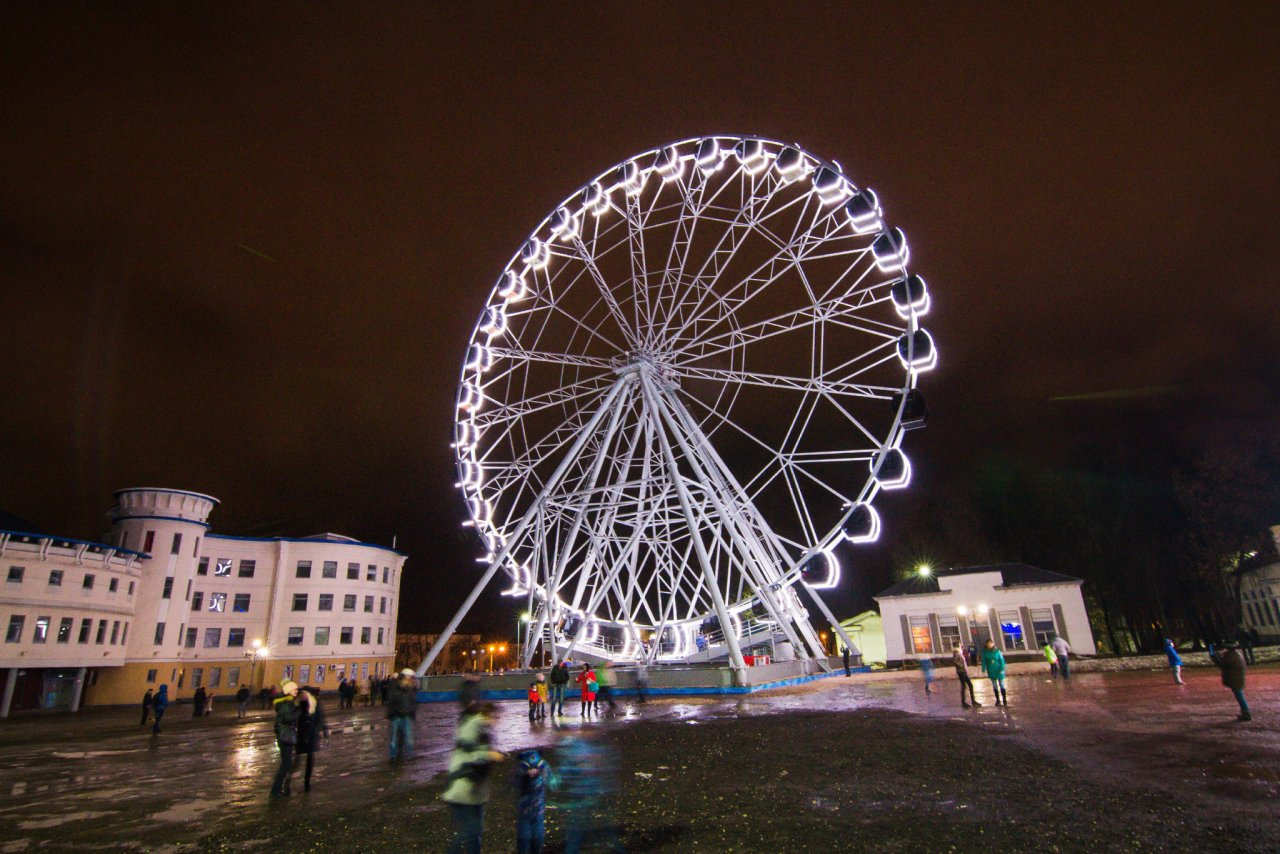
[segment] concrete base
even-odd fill
[[[724,664],[665,666],[650,668],[646,694],[653,696],[746,694],[797,684],[844,673],[840,659],[831,658],[826,664],[817,660],[783,662],[747,668],[738,675]],[[527,700],[529,686],[537,673],[546,673],[545,669],[496,674],[480,673],[480,698],[488,700]],[[423,676],[418,697],[420,702],[456,702],[462,675]],[[617,683],[613,693],[618,696],[638,695],[635,668],[615,668]],[[575,682],[571,682],[565,697],[577,699],[580,693]],[[869,667],[854,667],[852,672],[869,673]],[[576,675],[580,668],[572,668],[571,677]]]

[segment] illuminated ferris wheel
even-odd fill
[[[487,548],[487,570],[437,646],[442,646],[489,580],[500,571],[507,579],[506,595],[523,598],[531,620],[525,666],[540,639],[556,656],[657,662],[722,657],[741,668],[743,650],[785,641],[802,657],[826,657],[798,591],[805,591],[828,623],[838,625],[815,591],[838,583],[837,543],[873,541],[881,524],[872,503],[880,490],[906,486],[911,468],[900,446],[904,433],[926,419],[916,379],[937,361],[933,341],[918,321],[930,307],[925,281],[907,270],[909,251],[902,230],[888,225],[875,192],[852,183],[839,166],[792,145],[759,138],[718,136],[690,139],[637,155],[596,177],[558,206],[534,231],[498,277],[471,338],[461,375],[454,437],[461,490],[477,533]]]

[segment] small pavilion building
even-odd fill
[[[1068,641],[1075,655],[1095,655],[1096,650],[1081,591],[1082,580],[1026,564],[1011,563],[950,569],[916,575],[885,590],[874,597],[881,609],[887,661],[892,662],[950,655],[957,646],[981,648],[990,637],[1009,660],[1030,659],[1043,655],[1041,649],[1056,633]]]

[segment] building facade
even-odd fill
[[[482,642],[482,635],[454,633],[446,643],[428,671],[427,675],[446,674],[476,669]],[[439,634],[424,634],[402,633],[397,636],[395,666],[396,670],[404,668],[416,669],[439,638]]]
[[[840,621],[840,625],[853,643],[855,648],[853,652],[860,653],[862,665],[882,665],[886,662],[887,656],[881,615],[872,609],[850,618]],[[842,655],[845,645],[837,632],[834,638],[837,655]]]
[[[100,544],[10,532],[0,555],[9,577],[0,597],[0,622],[8,628],[0,659],[6,677],[1,710],[137,702],[146,690],[167,683],[171,699],[189,697],[200,687],[215,695],[233,694],[243,684],[255,691],[286,678],[332,689],[341,678],[365,679],[390,673],[394,659],[398,592],[405,556],[392,549],[332,534],[298,538],[250,538],[211,533],[208,518],[219,502],[210,496],[180,490],[147,488],[117,491],[111,529]],[[89,641],[80,640],[87,622]]]
[[[1242,565],[1240,576],[1240,605],[1243,625],[1257,632],[1264,644],[1280,641],[1280,524],[1271,528],[1272,541],[1268,548],[1253,556]]]
[[[1056,634],[1062,636],[1079,656],[1097,654],[1081,591],[1082,580],[1024,564],[1003,564],[943,570],[913,577],[874,596],[881,609],[886,659],[890,662],[949,655],[957,646],[982,648],[990,637],[1010,660],[1042,656],[1041,648]]]

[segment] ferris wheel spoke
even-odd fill
[[[694,367],[687,365],[671,369],[674,375],[688,379],[700,379],[765,387],[797,392],[810,392],[829,395],[871,398],[886,398],[897,392],[897,388],[864,384],[851,383],[817,377],[799,377],[744,371]]]
[[[509,359],[517,361],[534,361],[569,366],[589,367],[612,372],[618,366],[613,360],[605,358],[548,351],[534,350],[513,346],[491,347],[489,351],[495,359]]]
[[[598,375],[553,389],[547,392],[522,398],[510,403],[496,405],[470,414],[469,420],[476,430],[483,431],[494,424],[502,423],[511,419],[523,418],[551,407],[564,406],[572,402],[583,406],[591,396],[607,392],[615,383],[615,378]]]

